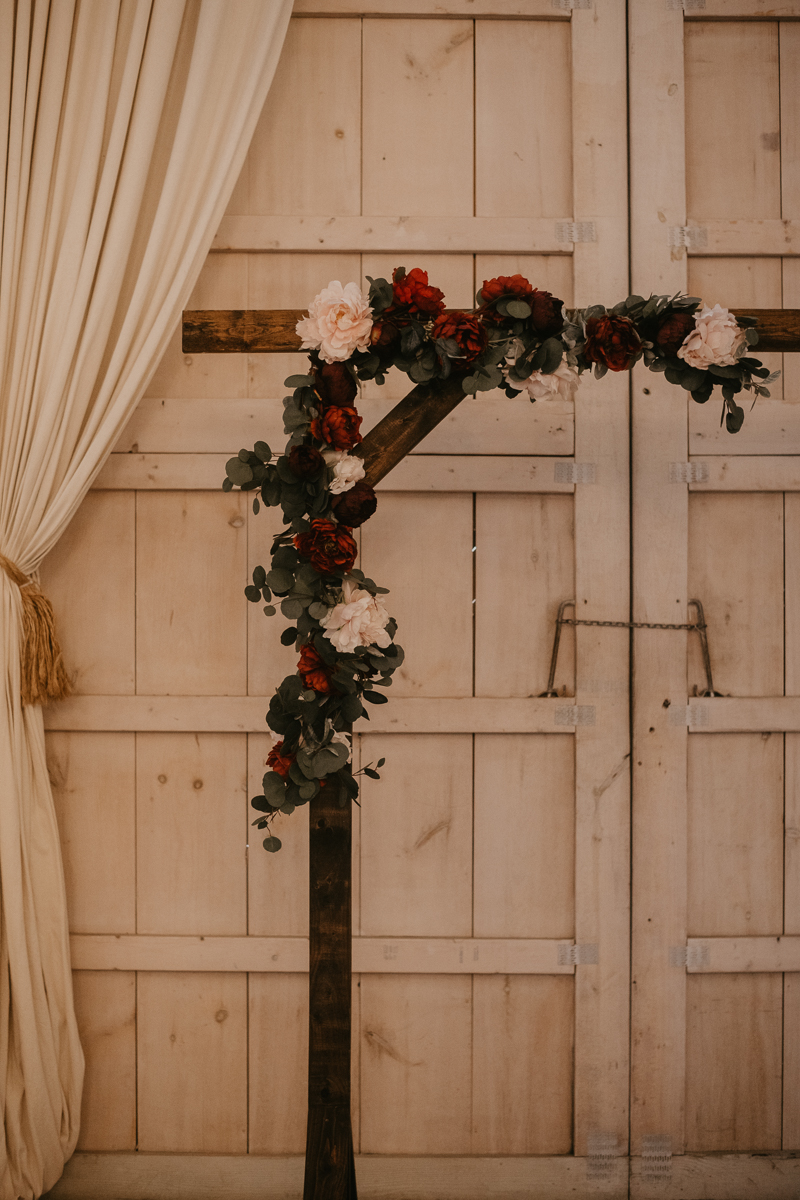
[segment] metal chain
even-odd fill
[[[632,628],[663,629],[688,630],[705,629],[705,625],[697,622],[681,624],[648,623],[632,622],[624,622],[589,620],[571,619],[562,618],[559,624],[575,626],[590,626]]]

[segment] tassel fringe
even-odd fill
[[[34,579],[29,578],[10,560],[0,553],[0,565],[10,580],[19,586],[23,609],[23,635],[20,656],[21,686],[21,698],[23,705],[44,705],[71,695],[72,685],[67,675],[56,633],[53,607]]]

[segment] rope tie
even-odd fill
[[[23,635],[20,653],[21,697],[23,705],[41,705],[68,697],[73,690],[65,668],[55,628],[55,620],[52,604],[43,593],[35,580],[27,576],[10,560],[0,553],[0,565],[7,576],[20,590],[23,613]]]

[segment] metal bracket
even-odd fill
[[[696,968],[710,967],[710,948],[706,945],[683,945],[669,947],[669,965],[674,966],[680,966]]]
[[[673,462],[669,464],[669,476],[670,482],[690,483],[699,482],[708,482],[710,476],[708,462],[694,461],[683,463]]]
[[[557,221],[555,227],[557,242],[572,243],[597,242],[596,227],[594,221]],[[569,7],[589,7],[589,5],[575,5]]]
[[[668,231],[668,246],[673,247],[684,247],[690,249],[705,248],[708,244],[708,232],[705,227],[693,226],[671,226]]]
[[[555,687],[555,680],[562,625],[642,629],[681,630],[697,632],[700,638],[707,684],[706,690],[701,694],[706,697],[721,695],[714,690],[705,619],[702,603],[697,599],[688,601],[688,606],[696,609],[697,617],[696,622],[678,624],[568,619],[563,615],[567,608],[575,609],[575,600],[562,601],[558,610],[552,655],[547,689],[539,695],[543,697],[557,697],[558,693]],[[707,713],[695,706],[689,706],[686,711],[686,723],[704,723],[703,716],[707,719]],[[696,721],[689,720],[690,711],[693,707],[700,715]],[[557,723],[573,723],[565,720],[560,722],[557,715]],[[577,706],[575,712],[579,711],[583,706]],[[685,723],[682,716],[678,724]]]
[[[569,11],[575,9],[590,9],[592,6],[592,0],[551,0],[552,7],[556,9]]]
[[[555,725],[576,726],[593,726],[596,722],[596,708],[592,705],[574,705],[555,708],[554,721]]]
[[[556,461],[554,465],[554,483],[579,483],[592,484],[596,482],[597,474],[597,464],[592,462],[582,463]]]

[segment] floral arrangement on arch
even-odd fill
[[[397,626],[382,600],[389,593],[355,567],[357,547],[352,531],[375,513],[378,502],[359,454],[361,417],[355,406],[360,379],[383,383],[388,369],[399,368],[417,385],[460,376],[465,395],[502,387],[508,396],[527,394],[530,400],[574,397],[583,372],[628,371],[639,359],[704,404],[719,385],[727,430],[737,433],[745,416],[735,397],[744,389],[765,397],[774,376],[748,353],[758,339],[751,320],[688,296],[630,296],[609,310],[602,306],[566,311],[563,302],[518,274],[484,281],[473,311],[446,311],[443,293],[429,282],[426,271],[398,267],[390,280],[371,279],[367,298],[356,284],[334,281],[317,296],[296,329],[310,358],[309,372],[286,380],[293,393],[284,400],[284,423],[289,443],[278,457],[263,440],[228,461],[223,488],[259,492],[252,505],[282,508],[285,527],[273,537],[270,568],[256,567],[244,594],[271,616],[278,610],[293,623],[281,633],[281,643],[297,647],[297,672],[285,678],[271,699],[267,720],[273,739],[261,795],[252,799],[267,851],[279,850],[281,843],[269,827],[277,813],[287,814],[334,785],[341,805],[358,798],[359,785],[351,764],[350,726],[369,712],[364,704],[385,704],[393,673],[403,662],[403,650],[394,640]],[[383,759],[362,771],[376,779]]]

